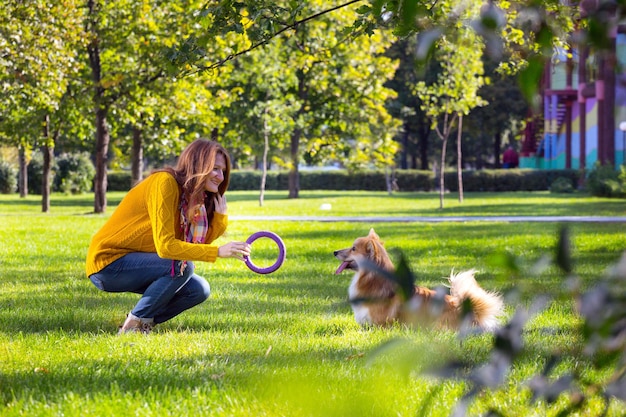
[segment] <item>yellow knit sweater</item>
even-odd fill
[[[97,272],[126,254],[133,252],[153,252],[165,259],[216,262],[218,251],[218,246],[210,244],[225,232],[227,225],[227,215],[215,212],[206,236],[206,244],[193,244],[184,241],[180,226],[180,213],[179,209],[180,189],[174,177],[170,173],[160,172],[149,176],[130,190],[105,224],[93,237],[87,254],[86,267],[87,276]]]

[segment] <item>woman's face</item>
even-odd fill
[[[219,185],[223,182],[224,178],[224,171],[226,168],[226,163],[224,155],[219,152],[216,156],[214,167],[212,171],[209,175],[206,181],[205,186],[205,190],[212,193],[217,193]]]

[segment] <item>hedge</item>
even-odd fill
[[[558,170],[503,169],[497,170],[463,171],[463,188],[465,192],[482,191],[540,191],[549,190],[552,183],[558,178],[565,178],[571,181],[573,188],[577,190],[582,173],[578,170]],[[300,171],[300,190],[348,190],[387,191],[385,172],[372,170],[353,173],[343,170],[334,171]],[[433,191],[439,188],[433,171],[413,170],[396,170],[393,176],[398,191]],[[237,170],[231,172],[230,191],[259,190],[261,179],[261,171]],[[108,191],[126,191],[130,189],[131,179],[130,172],[108,172]],[[266,181],[266,190],[288,190],[288,171],[268,171]],[[451,191],[458,191],[457,171],[445,171],[445,188]]]
[[[504,191],[538,191],[549,190],[553,182],[558,178],[565,178],[570,181],[574,189],[578,188],[582,175],[580,170],[571,169],[555,170],[507,169],[497,170],[463,171],[463,191],[487,191],[491,192]],[[445,173],[445,187],[451,191],[458,191],[458,180],[456,171]]]

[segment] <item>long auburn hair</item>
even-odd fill
[[[230,156],[224,147],[214,140],[202,139],[197,139],[192,142],[183,150],[178,159],[175,167],[167,167],[159,171],[164,171],[172,174],[180,186],[185,197],[188,203],[187,215],[187,219],[191,220],[198,207],[204,203],[210,225],[215,209],[213,200],[214,194],[205,190],[205,183],[214,168],[216,157],[219,154],[223,155],[226,165],[223,173],[224,177],[223,181],[218,187],[218,191],[220,195],[224,195],[229,185],[231,166]]]

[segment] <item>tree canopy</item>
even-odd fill
[[[96,163],[94,212],[105,211],[107,168],[132,164],[134,180],[140,180],[144,155],[153,160],[164,160],[179,152],[186,143],[198,136],[214,136],[226,141],[239,168],[258,167],[267,142],[272,165],[290,169],[290,196],[298,197],[298,165],[337,162],[351,169],[396,166],[398,148],[418,154],[423,169],[434,153],[427,145],[433,125],[423,117],[438,106],[425,105],[410,85],[422,81],[432,88],[444,61],[436,52],[447,43],[459,52],[468,41],[476,59],[496,63],[501,74],[516,74],[522,94],[532,105],[543,66],[555,47],[573,43],[602,51],[624,8],[618,3],[600,2],[592,9],[568,6],[557,0],[488,1],[481,5],[456,0],[418,1],[351,0],[337,1],[250,0],[209,2],[205,0],[141,1],[62,0],[53,4],[42,0],[8,0],[0,13],[0,73],[2,102],[0,106],[0,142],[30,148],[43,139],[52,146],[55,138],[65,147],[91,147]],[[511,111],[508,125],[516,125],[517,110]],[[466,115],[477,103],[454,112]],[[450,93],[431,90],[430,98]],[[419,135],[419,150],[412,144]]]

